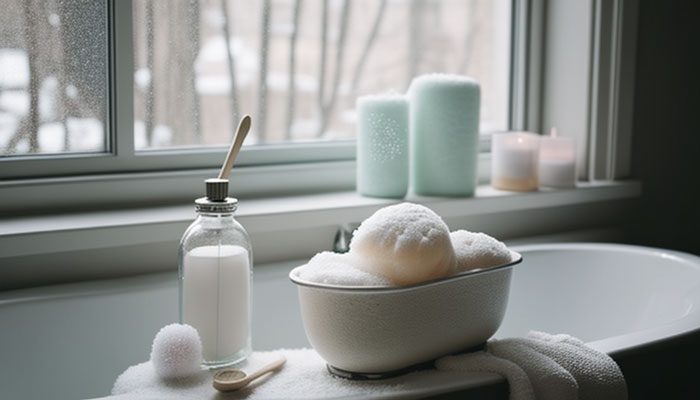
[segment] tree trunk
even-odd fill
[[[387,0],[381,0],[378,6],[377,12],[371,30],[356,66],[354,75],[352,79],[351,90],[354,95],[357,92],[358,86],[362,77],[363,70],[375,43],[384,18]]]
[[[271,13],[271,7],[270,0],[264,0],[262,8],[261,37],[261,47],[260,64],[259,68],[260,72],[258,104],[258,140],[262,143],[266,141],[267,109],[267,78],[268,62],[269,40],[269,33]]]
[[[223,33],[225,42],[227,58],[230,83],[230,94],[231,118],[232,124],[231,135],[233,136],[235,128],[239,119],[239,103],[237,89],[236,71],[234,54],[233,53],[231,40],[232,32],[231,21],[228,8],[227,0],[221,0],[221,6],[223,17]]]
[[[293,29],[290,37],[289,60],[289,75],[287,112],[286,135],[287,140],[292,140],[292,128],[294,120],[296,95],[296,43],[300,26],[299,23],[300,15],[303,4],[303,0],[295,0],[293,11]]]
[[[344,53],[347,35],[348,20],[349,20],[351,12],[351,0],[344,0],[341,14],[340,29],[337,44],[334,77],[330,95],[322,110],[321,121],[320,127],[318,132],[318,136],[321,137],[326,130],[332,117],[336,102],[338,89],[342,75]]]

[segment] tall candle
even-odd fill
[[[492,172],[491,183],[494,188],[518,191],[530,191],[538,189],[538,167],[539,145],[539,135],[525,132],[513,132],[511,133],[501,133],[493,134],[492,143]]]
[[[473,196],[476,187],[479,126],[480,90],[478,82],[471,78],[457,75],[432,74],[418,77],[412,81],[409,91],[411,102],[410,132],[411,148],[411,184],[415,193],[421,195],[452,196]]]
[[[556,135],[556,129],[552,128],[550,137],[541,137],[539,159],[539,185],[542,187],[565,188],[575,187],[576,177],[576,151],[574,139],[569,137],[560,137]]]
[[[404,198],[408,188],[408,131],[409,103],[404,95],[388,95],[364,96],[357,99],[356,106],[358,115],[357,150],[357,191],[365,196],[395,198]]]

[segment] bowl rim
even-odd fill
[[[344,285],[320,283],[308,281],[298,277],[298,271],[307,264],[299,265],[289,272],[289,279],[295,284],[299,286],[335,291],[354,292],[380,292],[385,293],[415,290],[420,288],[438,285],[451,281],[500,271],[508,269],[522,262],[523,258],[521,254],[509,249],[511,256],[511,261],[507,263],[500,265],[484,268],[473,269],[456,274],[410,285],[402,286],[374,286]]]

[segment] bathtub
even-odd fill
[[[516,247],[525,261],[515,268],[506,315],[496,337],[522,336],[532,329],[569,333],[612,355],[620,365],[628,381],[631,398],[693,398],[695,381],[700,374],[700,257],[664,250],[622,245],[596,244],[548,244]],[[131,365],[147,360],[153,337],[159,328],[177,319],[177,290],[175,272],[104,281],[64,285],[0,293],[0,398],[15,399],[53,398],[70,399],[107,396],[117,375]],[[256,350],[309,346],[300,320],[296,289],[288,280],[287,273],[301,261],[256,266],[254,280],[253,340]],[[453,389],[495,398],[507,398],[507,386],[503,380],[486,377],[463,387],[453,382]]]

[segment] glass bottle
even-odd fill
[[[207,196],[195,200],[198,216],[185,232],[180,243],[179,252],[179,308],[180,322],[194,327],[199,333],[203,347],[204,367],[217,368],[237,363],[245,359],[251,352],[251,299],[252,277],[252,253],[249,236],[243,227],[233,217],[238,202],[236,198],[227,197],[228,179],[207,179],[206,184]]]

